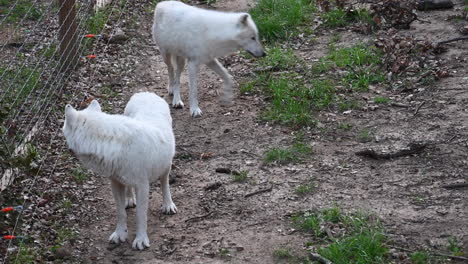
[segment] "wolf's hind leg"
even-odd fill
[[[149,239],[147,233],[147,215],[149,195],[149,182],[147,180],[139,182],[135,187],[136,189],[137,206],[136,213],[136,224],[137,228],[136,233],[136,237],[132,244],[133,248],[140,250],[150,246]]]
[[[177,56],[172,55],[171,59],[173,64],[175,63],[175,74],[174,78],[173,95],[173,101],[172,103],[173,107],[180,108],[184,106],[180,96],[180,77],[185,65],[185,60],[183,57]]]
[[[160,182],[162,191],[163,199],[163,203],[161,209],[162,212],[166,214],[173,214],[177,213],[177,209],[175,204],[173,203],[169,186],[169,181],[170,167],[167,171],[167,173],[163,174],[160,178]]]
[[[111,183],[112,191],[115,201],[116,205],[117,219],[117,223],[116,228],[113,234],[109,237],[109,241],[115,243],[124,242],[127,238],[128,234],[127,229],[127,217],[125,209],[125,186],[119,182],[115,180],[111,179]]]

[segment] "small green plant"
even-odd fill
[[[457,241],[456,237],[449,237],[448,240],[448,244],[447,249],[455,256],[463,256],[464,254],[463,250],[461,246],[459,246],[458,239]]]
[[[321,15],[324,20],[324,25],[331,28],[342,27],[346,26],[350,24],[358,22],[373,25],[375,24],[372,17],[367,9],[359,9],[351,11],[347,11],[343,9],[337,8],[329,11]]]
[[[253,93],[255,86],[255,82],[253,81],[249,81],[241,83],[239,87],[241,94],[245,94],[245,95]]]
[[[69,209],[71,208],[73,204],[72,203],[69,199],[64,199],[62,202],[62,203],[61,207],[65,209]]]
[[[35,263],[35,256],[33,252],[29,247],[28,245],[23,242],[20,242],[18,248],[18,253],[15,255],[11,256],[11,259],[12,257],[11,263],[16,264],[26,264]]]
[[[385,236],[378,230],[370,229],[372,230],[365,230],[337,240],[328,246],[318,250],[319,254],[324,257],[337,264],[360,263],[388,263],[387,256],[388,249],[385,245]]]
[[[390,101],[390,99],[386,97],[375,97],[374,99],[374,103],[379,104],[388,104]]]
[[[72,170],[72,175],[74,179],[77,183],[84,183],[88,178],[88,176],[85,170],[84,171],[81,167],[77,167]]]
[[[230,252],[228,249],[224,248],[220,248],[219,251],[219,256],[223,258],[225,258],[229,256]]]
[[[369,130],[365,129],[364,129],[360,131],[357,137],[358,139],[358,141],[363,142],[368,142],[372,140],[372,136]]]
[[[308,193],[310,193],[314,191],[316,187],[314,183],[310,183],[306,184],[302,184],[297,187],[295,191],[296,193],[300,195],[304,195]]]
[[[298,64],[299,60],[294,54],[292,50],[290,49],[283,50],[281,47],[277,46],[266,50],[269,55],[258,60],[261,67],[268,68],[266,67],[272,68],[277,71],[282,70],[289,70],[294,67]]]
[[[411,254],[410,259],[412,264],[425,264],[430,263],[430,256],[427,252],[423,251],[418,251]]]
[[[337,206],[335,205],[334,207],[322,210],[321,214],[322,213],[324,221],[330,222],[333,223],[337,223],[341,221],[342,221],[343,213],[342,215],[341,209]]]
[[[272,163],[274,162],[282,165],[293,162],[297,162],[302,160],[312,153],[312,148],[309,146],[301,142],[295,142],[292,147],[286,149],[278,148],[273,148],[267,151],[264,159],[266,163]]]
[[[242,183],[240,182],[245,182],[247,180],[248,176],[248,171],[246,170],[242,170],[238,172],[232,174],[233,176],[233,181],[235,182]]]
[[[350,130],[352,129],[352,125],[348,123],[340,123],[338,127],[339,129],[344,130]]]
[[[339,111],[342,112],[349,110],[356,109],[358,109],[360,106],[359,102],[358,102],[355,100],[344,100],[346,101],[341,101],[338,106]]]
[[[303,231],[313,233],[315,237],[321,237],[324,235],[324,231],[322,229],[322,221],[319,214],[317,214],[306,212],[306,213],[293,216],[292,219],[294,225]]]
[[[282,248],[281,249],[277,249],[273,251],[273,256],[278,259],[289,259],[293,258],[293,256],[290,249],[286,249]]]
[[[256,24],[261,35],[260,37],[271,43],[277,40],[283,40],[296,33],[298,25],[311,18],[315,9],[314,1],[310,0],[259,0],[253,9],[249,12]]]

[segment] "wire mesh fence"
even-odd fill
[[[56,112],[60,113],[64,104],[57,103],[64,96],[72,99],[80,92],[67,87],[68,80],[76,68],[92,62],[97,45],[107,47],[113,33],[107,25],[110,20],[120,20],[127,7],[127,0],[114,0],[104,8],[102,4],[110,1],[97,1],[102,9],[97,10],[94,0],[0,0],[0,194],[17,185],[18,194],[26,198],[37,185],[39,176],[53,173],[60,160],[51,160],[57,152],[64,152],[63,144],[57,145],[61,131],[55,127],[51,131],[50,126],[56,126],[56,121],[49,121]],[[5,221],[0,224],[0,235],[7,237],[10,241],[0,247],[0,262],[6,263],[18,260],[21,249],[10,255],[8,249],[14,239],[24,237],[17,234],[17,229],[22,220],[23,211],[19,211],[15,218],[9,220],[10,226],[2,226]],[[4,196],[0,195],[0,206],[10,206]],[[26,199],[18,199],[20,206],[25,207]],[[28,214],[35,215],[34,208]],[[86,81],[92,82],[93,76]],[[102,39],[105,32],[107,37]]]

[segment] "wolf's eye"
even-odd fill
[[[255,41],[256,39],[255,35],[254,37],[250,38]]]

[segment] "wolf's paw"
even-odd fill
[[[172,107],[175,108],[182,108],[184,107],[184,103],[179,99],[176,99],[176,97],[174,97],[172,103]]]
[[[115,229],[117,230],[109,237],[109,242],[117,244],[121,242],[125,242],[127,238],[128,234],[127,230],[119,230]]]
[[[124,208],[132,208],[136,207],[136,201],[134,197],[129,198],[128,196],[126,199],[126,207]]]
[[[138,234],[133,242],[132,247],[135,249],[142,250],[150,246],[149,239],[146,233],[144,234]]]
[[[167,204],[163,204],[161,208],[162,213],[167,214],[176,214],[177,212],[177,208],[174,203],[169,203]]]
[[[197,108],[192,109],[191,107],[190,111],[191,115],[193,117],[199,117],[203,114],[202,113],[201,109],[197,107]]]

